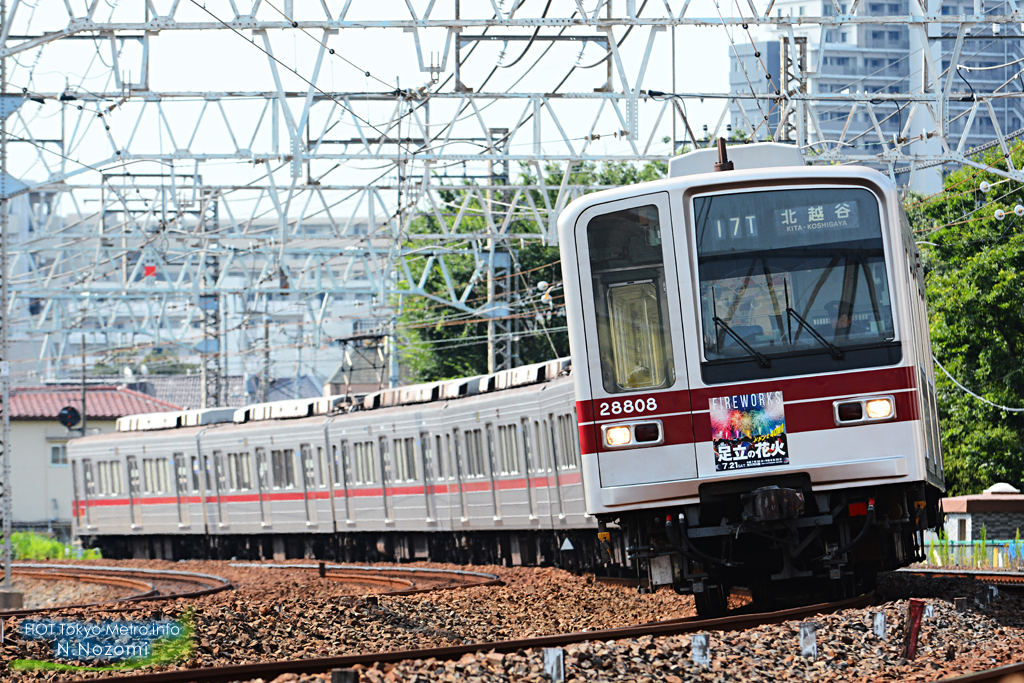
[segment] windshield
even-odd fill
[[[729,194],[694,198],[694,211],[698,253],[704,355],[708,361],[742,359],[769,368],[773,356],[818,353],[841,362],[851,349],[893,341],[894,333],[878,205],[873,193],[861,188],[828,188],[780,190]]]

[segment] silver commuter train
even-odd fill
[[[595,519],[586,514],[569,361],[564,359],[478,377],[377,391],[350,405],[342,396],[260,404],[237,409],[210,409],[121,417],[114,433],[77,438],[68,447],[74,482],[75,532],[87,546],[100,548],[107,557],[317,557],[349,560],[422,559],[525,564],[556,562],[573,566],[598,555]]]
[[[780,144],[757,144],[728,148],[737,161],[728,161],[722,141],[718,150],[697,151],[671,159],[668,179],[594,193],[573,201],[558,218],[588,512],[597,516],[602,540],[627,539],[627,555],[646,565],[652,586],[667,585],[694,595],[700,614],[722,614],[731,585],[750,586],[757,602],[768,605],[850,595],[872,586],[878,571],[900,567],[922,557],[924,528],[936,526],[944,481],[922,263],[895,185],[878,171],[855,166],[807,167],[798,149]]]

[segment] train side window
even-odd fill
[[[300,456],[302,468],[304,488],[308,489],[316,486],[315,462],[313,455],[312,448],[309,444],[300,444]]]
[[[445,434],[445,455],[448,478],[453,481],[456,477],[456,470],[453,465],[452,454],[451,434]]]
[[[515,425],[498,426],[498,437],[501,460],[501,475],[515,475],[520,473],[520,458]]]
[[[330,472],[327,460],[326,452],[322,446],[317,446],[317,457],[319,480],[319,487],[324,488],[329,486]]]
[[[97,463],[97,478],[99,493],[101,495],[106,495],[110,493],[109,488],[109,463],[105,461]]]
[[[191,456],[192,484],[192,488],[194,492],[200,492],[201,488],[200,469],[198,456]]]
[[[238,473],[238,453],[229,453],[227,465],[228,467],[228,486],[229,490],[239,490]]]
[[[267,463],[266,450],[263,448],[256,448],[255,452],[257,472],[257,479],[261,492],[271,489],[270,473],[270,468]]]
[[[83,470],[85,494],[87,498],[92,497],[96,495],[96,485],[94,477],[93,464],[90,459],[83,459]]]
[[[435,448],[437,467],[436,478],[441,481],[444,477],[443,464],[443,444],[441,435],[435,435]]]
[[[609,393],[666,388],[675,381],[667,306],[667,294],[659,212],[655,205],[645,205],[594,217],[587,228],[603,388]]]
[[[376,473],[373,460],[373,441],[354,443],[355,477],[355,483],[361,484],[376,483]]]
[[[537,471],[537,463],[534,451],[533,451],[529,419],[523,418],[521,425],[521,429],[526,466],[525,467],[527,474],[533,471]]]
[[[417,477],[416,475],[415,452],[415,440],[412,438],[405,438],[401,439],[393,439],[394,457],[395,481],[415,481]]]
[[[558,417],[561,450],[562,452],[561,466],[565,468],[575,468],[579,466],[578,449],[576,445],[575,432],[576,428],[572,415],[568,414]]]
[[[296,484],[295,452],[294,449],[283,449],[283,468],[286,488],[294,488]]]
[[[273,484],[274,488],[284,488],[284,478],[283,455],[281,450],[271,450],[271,456],[273,475]]]
[[[424,470],[423,473],[424,481],[429,481],[434,479],[435,475],[434,468],[433,455],[431,445],[430,434],[423,431],[420,435],[420,446]]]
[[[468,477],[485,477],[484,460],[481,429],[465,430],[466,452],[466,468]]]

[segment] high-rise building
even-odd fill
[[[909,93],[920,87],[920,73],[925,61],[917,48],[912,51],[909,28],[899,24],[852,24],[837,28],[800,24],[799,17],[830,16],[836,12],[832,0],[779,0],[772,8],[777,17],[793,16],[792,31],[765,27],[753,33],[753,44],[737,31],[735,48],[730,47],[730,91],[735,94],[774,93],[787,82],[782,58],[802,59],[806,74],[802,84],[808,93]],[[1018,26],[1009,33],[985,25],[968,34],[956,65],[950,65],[957,30],[964,15],[974,14],[973,0],[948,0],[940,10],[952,22],[941,26],[941,36],[928,39],[943,79],[951,68],[954,79],[953,92],[967,93],[949,104],[949,137],[958,142],[968,122],[971,126],[962,149],[966,150],[994,141],[997,126],[1004,135],[1024,127],[1024,101],[1005,97],[992,102],[995,121],[986,107],[979,107],[971,118],[972,94],[1004,92],[1009,88],[1024,88],[1023,75],[1024,39]],[[910,102],[873,100],[871,112],[863,105],[852,107],[849,102],[816,101],[806,109],[807,143],[838,139],[862,149],[881,148],[881,139],[891,142],[896,137],[912,139],[922,131],[907,129]],[[757,140],[777,131],[781,105],[770,100],[736,99],[729,109],[732,129],[749,134],[754,127]],[[856,16],[906,16],[912,11],[906,0],[879,2],[863,0],[856,7]],[[1004,13],[1003,6],[991,6],[989,12]],[[842,14],[847,13],[848,3],[837,3]],[[767,113],[771,128],[759,125]],[[801,82],[789,80],[791,89]]]

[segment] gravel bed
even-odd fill
[[[934,607],[934,616],[923,623],[918,645],[918,656],[910,662],[903,657],[903,631],[907,608],[906,599],[890,600],[880,606],[815,617],[819,657],[813,661],[800,655],[799,622],[794,621],[733,633],[711,632],[711,663],[706,669],[691,662],[691,635],[583,643],[565,647],[565,681],[626,681],[680,683],[684,681],[748,681],[752,682],[797,681],[835,682],[858,681],[934,681],[1024,660],[1024,599],[1002,593],[990,604],[983,604],[983,588],[965,583],[954,587],[970,598],[971,608],[965,613],[957,613],[949,600],[927,599]],[[541,650],[527,650],[512,654],[486,653],[464,656],[456,661],[420,660],[360,670],[363,682],[499,681],[547,681]],[[905,592],[929,594],[944,590],[939,585],[916,583],[906,577],[886,577],[882,588],[894,594]],[[285,674],[274,679],[274,683],[328,683],[330,676]],[[873,612],[885,611],[888,631],[883,641],[872,633]]]
[[[509,568],[490,566],[469,568],[499,575],[508,585],[476,587],[408,596],[379,595],[369,599],[350,595],[351,587],[299,570],[229,567],[227,562],[162,563],[152,561],[117,563],[130,566],[164,567],[215,574],[231,579],[238,588],[193,600],[157,604],[115,618],[135,621],[162,618],[178,619],[189,609],[195,631],[195,647],[190,656],[177,665],[188,668],[379,651],[437,647],[492,640],[522,638],[543,634],[615,627],[694,615],[692,598],[665,591],[640,596],[634,588],[608,585],[552,568]],[[17,634],[18,620],[8,619],[0,666],[13,659],[53,659],[49,644],[22,640]],[[58,677],[53,671],[18,672],[19,680],[46,680]],[[93,611],[62,610],[60,618],[83,619],[98,615]],[[457,568],[451,565],[415,564],[419,567]]]
[[[195,648],[174,669],[444,646],[615,627],[694,615],[692,599],[666,590],[642,596],[630,588],[607,585],[555,569],[484,567],[472,568],[501,575],[507,586],[481,587],[409,596],[354,597],[345,593],[347,587],[300,571],[236,568],[217,562],[163,563],[152,561],[120,564],[181,569],[223,575],[236,583],[237,589],[194,600],[160,604],[116,617],[131,620],[178,618],[190,610],[195,631]],[[689,635],[577,644],[566,648],[566,680],[681,681],[685,680],[824,681],[932,680],[1024,659],[1024,599],[1003,591],[987,605],[985,584],[963,579],[936,579],[890,573],[880,583],[886,601],[882,606],[817,617],[819,658],[811,663],[800,656],[797,622],[769,626],[738,633],[711,633],[712,663],[708,671],[691,664]],[[540,651],[523,651],[513,654],[468,656],[457,662],[411,662],[364,670],[364,681],[545,680]],[[924,625],[917,659],[909,663],[901,658],[903,623],[907,597],[925,597],[935,605],[935,616]],[[15,658],[53,659],[48,644],[22,641],[16,632],[18,620],[9,619],[0,666]],[[871,614],[881,609],[887,612],[888,638],[880,642],[871,632]],[[18,672],[16,680],[55,680],[56,671]],[[966,614],[953,611],[953,596],[968,596],[972,606]],[[95,611],[63,610],[62,617],[80,619],[102,616]],[[277,681],[327,681],[327,676],[288,676]]]

